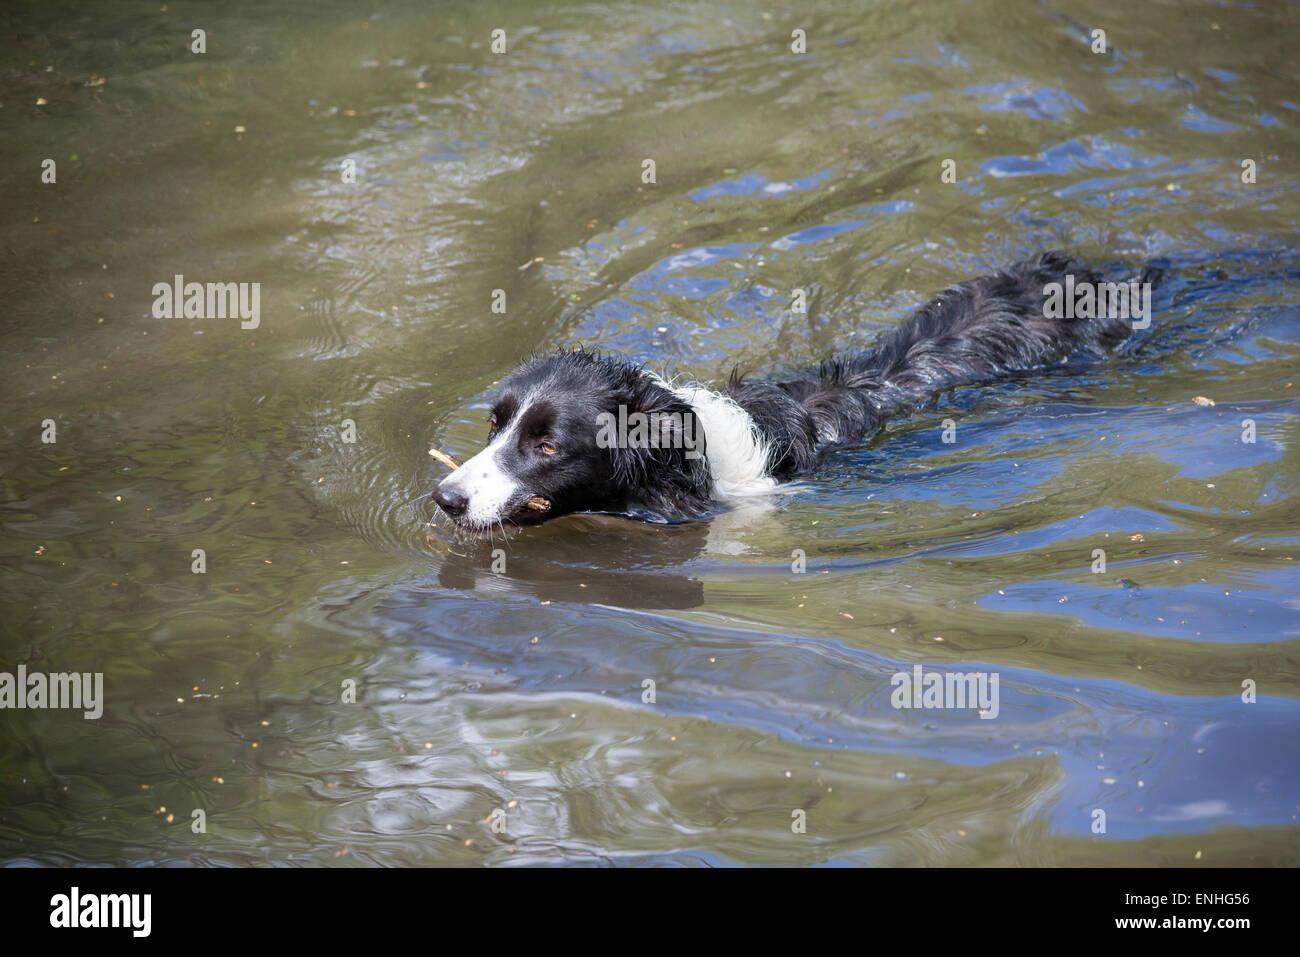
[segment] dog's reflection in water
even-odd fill
[[[568,601],[632,608],[688,609],[703,604],[703,583],[698,576],[710,556],[735,556],[747,551],[743,531],[777,515],[771,503],[757,502],[718,514],[709,520],[665,525],[606,515],[576,514],[539,526],[511,529],[507,536],[481,537],[444,536],[430,527],[428,538],[431,549],[443,559],[438,569],[439,584],[446,589],[522,592],[541,600]]]

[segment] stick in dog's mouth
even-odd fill
[[[430,456],[455,471],[460,467],[452,458],[445,453],[432,447],[428,452]],[[533,496],[526,503],[527,507],[535,511],[542,512],[549,511],[552,503],[542,496]]]
[[[428,454],[443,464],[454,470],[458,469],[459,465],[448,455],[437,449],[431,448]]]

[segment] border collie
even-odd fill
[[[573,512],[606,512],[662,523],[701,518],[746,496],[764,492],[813,468],[827,450],[859,443],[880,430],[887,419],[955,385],[981,382],[1059,362],[1076,355],[1100,355],[1129,335],[1128,310],[1092,308],[1055,317],[1045,305],[1049,287],[1102,286],[1101,275],[1053,251],[998,272],[952,286],[862,353],[824,362],[814,374],[790,381],[746,380],[734,372],[721,393],[692,384],[676,385],[632,363],[582,350],[529,359],[502,382],[490,416],[486,447],[443,480],[432,498],[461,529],[486,532],[498,524],[530,525]]]

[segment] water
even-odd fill
[[[4,14],[0,120],[4,215],[3,670],[104,672],[107,702],[98,722],[69,711],[7,711],[0,735],[0,859],[11,863],[392,864],[640,863],[721,864],[1297,864],[1300,629],[1296,603],[1297,348],[1296,5],[1052,5],[985,1],[936,5],[825,3],[798,15],[736,3],[539,7],[529,4],[227,4],[12,5]],[[1111,361],[945,395],[761,507],[673,528],[578,516],[488,542],[463,542],[428,524],[433,445],[464,457],[481,445],[492,385],[528,352],[581,342],[703,380],[790,368],[868,341],[946,285],[1053,246],[1100,265],[1164,264],[1153,325]],[[1000,713],[893,709],[890,679],[919,663],[926,669],[999,674]],[[261,283],[261,322],[152,318],[154,283],[193,280]],[[1088,50],[1091,27],[1108,28],[1109,54]],[[793,288],[809,290],[808,315],[790,311]],[[40,184],[43,158],[57,161],[57,184]],[[207,53],[188,51],[194,28],[207,29]],[[808,53],[790,53],[793,28],[807,31]],[[494,28],[507,30],[507,54],[488,49]]]

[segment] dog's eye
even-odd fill
[[[492,413],[488,419],[489,432],[495,432],[498,427],[498,420],[496,414]]]
[[[543,441],[536,447],[542,452],[547,455],[552,455],[556,453],[557,449],[555,445],[548,441]]]

